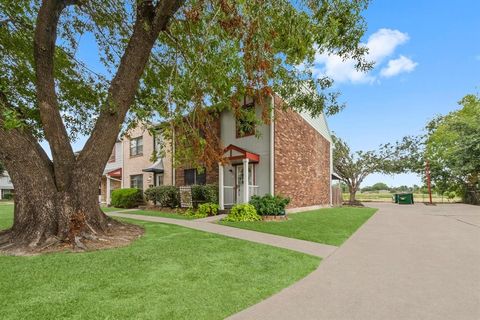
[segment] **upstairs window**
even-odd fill
[[[243,137],[255,135],[255,126],[256,122],[255,107],[255,102],[253,98],[249,98],[245,97],[243,105],[240,111],[239,115],[236,120],[236,138],[241,138]]]
[[[204,168],[200,171],[196,169],[185,169],[184,172],[184,184],[188,186],[189,185],[205,185],[206,183],[206,169]]]
[[[141,136],[136,138],[130,139],[130,155],[131,157],[144,155],[143,154],[143,137]]]

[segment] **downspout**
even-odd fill
[[[274,99],[274,95],[272,95],[270,104],[271,110],[270,134],[270,193],[271,195],[275,195],[275,176],[274,178],[275,172],[275,156],[274,152],[275,150],[274,146],[275,140],[275,130],[274,126],[275,126],[274,116],[275,116],[274,112],[275,104]]]
[[[330,184],[330,188],[329,192],[330,196],[330,205],[332,208],[333,204],[333,194],[332,190],[333,186],[333,182],[332,178],[333,172],[333,146],[332,141],[329,142],[330,158],[330,173],[329,178]]]
[[[172,148],[171,161],[172,179],[172,185],[175,186],[176,186],[176,176],[175,178],[176,172],[174,163],[175,151],[175,129],[173,125],[172,126]]]

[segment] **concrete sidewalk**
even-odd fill
[[[275,295],[231,317],[231,319],[337,319],[345,320],[356,319],[374,320],[421,319],[480,320],[480,207],[464,205],[440,205],[432,207],[423,205],[403,206],[388,204],[375,204],[380,210],[345,243],[330,256],[321,263],[318,269],[305,278]]]
[[[124,213],[123,212],[109,212],[108,215],[118,217],[135,219],[145,221],[156,222],[176,225],[213,233],[220,234],[226,236],[274,246],[292,250],[324,258],[327,257],[335,251],[338,247],[295,239],[274,235],[258,232],[225,226],[217,224],[211,222],[219,219],[218,218],[212,219],[184,220],[151,216]]]

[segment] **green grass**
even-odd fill
[[[13,223],[13,205],[10,204],[0,203],[0,230],[9,228]]]
[[[356,193],[356,200],[363,202],[372,202],[370,201],[379,202],[392,202],[392,198],[393,194],[391,193],[373,193],[375,192],[368,193]],[[462,200],[459,196],[453,199],[449,200],[445,197],[442,197],[442,195],[432,194],[432,201],[436,203],[444,203],[461,202]],[[428,202],[429,198],[428,194],[414,193],[414,202]],[[343,200],[348,202],[349,198],[349,193],[343,193]]]
[[[187,220],[191,220],[195,218],[179,214],[173,213],[168,213],[159,211],[149,210],[139,210],[137,211],[130,211],[126,213],[131,214],[136,214],[141,215],[152,216],[168,218],[178,219]]]
[[[134,222],[146,227],[146,235],[129,246],[117,249],[84,253],[60,253],[29,257],[0,256],[0,286],[1,290],[0,309],[1,319],[222,319],[262,300],[304,277],[318,266],[320,259],[295,252],[166,224]],[[12,219],[12,206],[0,206],[0,223],[3,228],[8,227]]]
[[[339,246],[346,240],[365,222],[375,213],[376,209],[368,208],[361,208],[344,207],[340,208],[331,208],[292,214],[288,215],[288,221],[278,222],[265,222],[261,221],[255,222],[227,222],[221,221],[220,223],[224,225],[278,235],[332,245]]]
[[[170,213],[153,210],[137,210],[135,211],[129,211],[124,213],[133,214],[161,217],[185,220],[191,220],[195,218],[175,213]],[[120,212],[127,209],[118,208],[110,207],[103,207],[101,208],[105,213],[118,211]]]

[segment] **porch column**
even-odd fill
[[[218,163],[219,173],[219,179],[218,183],[219,189],[219,208],[220,210],[224,210],[224,168],[221,162]]]
[[[106,177],[106,204],[109,205],[111,200],[110,198],[110,194],[111,186],[110,178],[107,174]]]
[[[244,190],[243,194],[244,196],[243,203],[248,203],[249,201],[249,183],[248,179],[249,175],[248,172],[249,164],[249,160],[250,159],[247,158],[243,159],[243,186]]]

